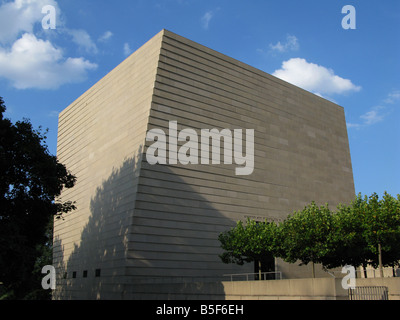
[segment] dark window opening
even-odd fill
[[[255,260],[254,262],[254,266],[255,280],[272,280],[276,279],[275,268],[275,260],[273,256],[271,255],[265,255],[267,256],[263,256],[260,260]]]

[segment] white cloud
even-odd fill
[[[355,123],[346,123],[348,129],[349,128],[354,128],[359,129],[361,126],[361,124]]]
[[[400,101],[400,91],[395,90],[389,93],[386,99],[384,100],[382,105],[376,106],[372,108],[368,111],[359,117],[360,119],[360,123],[347,123],[347,128],[355,128],[360,129],[358,128],[369,126],[381,122],[389,115],[391,111],[391,107],[389,105],[393,104]],[[387,105],[385,107],[385,104],[389,104]]]
[[[204,29],[207,30],[209,27],[210,22],[213,17],[214,17],[216,13],[220,8],[218,8],[214,10],[211,10],[205,13],[201,18],[201,24]]]
[[[72,41],[75,43],[83,50],[87,53],[91,53],[95,54],[99,52],[96,45],[93,41],[90,36],[85,30],[79,29],[71,29],[66,32],[72,36]]]
[[[297,37],[292,35],[287,35],[286,40],[287,41],[282,44],[280,41],[276,44],[275,45],[271,44],[269,46],[272,51],[284,52],[291,51],[296,51],[299,49],[299,45]]]
[[[82,58],[64,58],[62,50],[55,47],[48,41],[37,39],[34,34],[25,33],[22,37],[15,42],[9,50],[0,48],[0,76],[9,79],[14,87],[18,89],[36,88],[41,89],[55,89],[64,84],[79,82],[85,80],[88,70],[94,69],[98,66]]]
[[[125,56],[129,56],[132,53],[132,49],[130,48],[129,43],[124,43],[123,50]]]
[[[400,101],[400,91],[394,91],[390,93],[389,93],[387,98],[384,102],[389,104],[393,104],[397,102],[398,101]]]
[[[366,125],[370,125],[378,122],[382,120],[383,118],[381,115],[380,116],[376,110],[372,110],[359,117],[364,120],[364,124]]]
[[[385,107],[379,106],[377,107],[375,107],[369,111],[359,117],[364,121],[365,126],[366,125],[371,125],[380,122],[384,119],[384,115],[381,113],[384,108]]]
[[[204,29],[208,29],[209,25],[210,22],[213,16],[213,14],[210,10],[209,12],[207,12],[202,16],[201,21],[202,25]]]
[[[281,79],[307,90],[321,95],[330,94],[343,94],[352,91],[359,91],[361,87],[354,85],[351,80],[342,78],[336,75],[333,70],[316,64],[307,62],[305,59],[299,58],[293,58],[283,62],[281,69],[276,70],[273,75]]]
[[[97,47],[85,30],[71,30],[63,26],[60,8],[55,0],[15,0],[8,2],[3,2],[0,6],[0,76],[8,80],[17,89],[35,88],[40,89],[55,89],[64,84],[80,82],[86,79],[88,71],[94,69],[98,66],[83,58],[64,57],[63,51],[48,40],[39,39],[37,35],[48,36],[53,40],[57,37],[67,35],[72,37],[72,41],[78,45],[84,52],[97,53]],[[42,28],[42,21],[45,16],[42,12],[42,8],[47,5],[52,5],[56,10],[56,29],[46,33]]]
[[[382,113],[384,112],[386,108],[382,106],[378,106],[371,108],[369,111],[364,114],[360,116],[360,123],[347,123],[347,128],[354,128],[358,129],[375,124],[384,120],[384,119],[387,114]]]
[[[109,40],[113,35],[114,34],[110,31],[106,31],[103,35],[99,37],[98,41],[101,42],[105,42]]]
[[[47,5],[53,6],[56,10],[56,29],[60,29],[61,20],[60,15],[61,10],[55,0],[13,0],[15,1],[3,3],[0,7],[0,43],[5,44],[10,44],[19,38],[22,34],[26,33],[35,34],[35,24],[39,29],[37,30],[42,30],[42,19],[46,16],[42,12],[42,8]],[[97,53],[98,51],[96,46],[89,35],[85,30],[80,30],[61,28],[61,31],[66,33],[72,36],[72,41],[87,53]]]
[[[49,117],[53,118],[58,117],[60,112],[56,110],[54,110],[50,111],[47,115]]]
[[[4,44],[15,41],[22,33],[33,33],[35,23],[36,24],[41,24],[42,19],[44,18],[44,14],[42,14],[42,7],[46,5],[51,5],[55,7],[57,15],[58,17],[60,11],[57,2],[54,0],[15,0],[12,2],[3,3],[0,7],[0,43]]]

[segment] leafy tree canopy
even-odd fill
[[[323,257],[331,250],[328,236],[334,229],[333,219],[330,211],[327,205],[319,207],[313,202],[301,211],[296,212],[287,218],[281,226],[283,237],[283,245],[282,257],[285,261],[293,263],[300,260],[302,265],[310,262],[317,263],[321,263]]]
[[[298,261],[302,264],[319,263],[328,269],[349,265],[357,266],[370,264],[382,270],[382,266],[398,266],[400,259],[400,194],[397,199],[385,192],[381,200],[375,192],[369,197],[362,197],[360,193],[349,206],[339,205],[334,213],[328,206],[318,206],[313,202],[302,210],[289,215],[281,224],[267,223],[257,223],[253,221],[248,221],[245,227],[240,221],[235,228],[219,235],[224,253],[220,256],[223,262],[241,264],[259,259],[261,255],[268,253],[280,258],[290,263],[294,263]]]
[[[54,217],[60,217],[64,213],[71,211],[75,208],[72,202],[54,201],[64,188],[72,188],[75,183],[75,177],[68,171],[64,165],[58,162],[56,156],[50,154],[45,143],[46,135],[40,130],[35,130],[29,120],[25,119],[14,124],[4,116],[6,108],[3,100],[0,96],[0,234],[0,281],[5,285],[7,289],[13,291],[16,298],[21,298],[32,288],[32,272],[39,253],[38,249],[50,240],[46,229]]]
[[[219,235],[219,240],[221,243],[221,247],[224,249],[224,253],[220,257],[224,263],[234,263],[242,265],[246,262],[261,260],[266,256],[271,254],[277,247],[276,243],[278,238],[277,231],[277,226],[273,223],[257,223],[256,221],[248,219],[246,225],[241,221],[237,222],[236,226],[230,230]]]

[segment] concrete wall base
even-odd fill
[[[126,289],[123,299],[181,300],[348,300],[348,291],[342,288],[342,279],[336,278],[317,278],[313,279],[290,279],[284,280],[250,281],[216,282],[207,283],[199,282],[149,285],[148,284],[134,285],[130,285]],[[389,300],[400,300],[400,278],[376,278],[374,279],[356,279],[356,286],[387,286],[389,290]]]

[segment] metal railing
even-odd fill
[[[230,277],[230,281],[243,281],[264,280],[282,280],[282,273],[281,271],[277,271],[275,272],[271,272],[251,273],[229,274],[225,274],[222,276],[226,277]],[[236,280],[233,279],[236,278]]]
[[[356,276],[357,279],[366,278],[380,278],[379,271],[378,269],[369,269],[369,268],[365,270],[355,270]],[[393,277],[393,273],[395,273],[395,275],[400,276],[400,268],[396,268],[393,272],[393,268],[389,267],[385,268],[383,268],[384,273],[384,277]],[[342,278],[348,274],[345,272],[339,271],[325,270],[328,274],[334,278]]]
[[[348,291],[349,300],[388,300],[388,287],[382,286],[368,286],[364,287],[361,287],[349,288]]]

